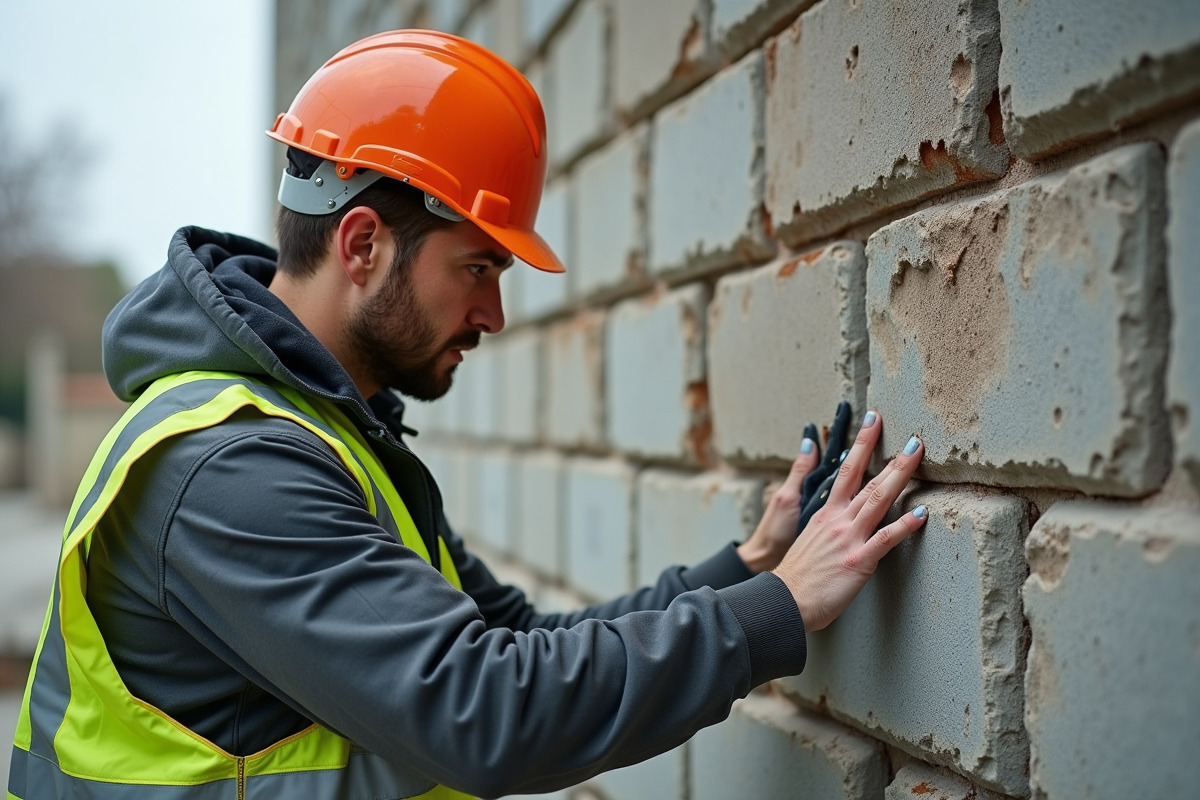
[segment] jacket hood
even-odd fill
[[[265,376],[302,390],[351,401],[364,412],[366,405],[346,372],[329,352],[267,287],[276,271],[276,250],[248,238],[187,226],[177,231],[170,242],[166,266],[134,288],[111,312],[103,328],[103,366],[108,381],[119,398],[132,403],[155,379],[190,370],[230,371],[253,376]]]

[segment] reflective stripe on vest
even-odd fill
[[[316,724],[253,755],[240,757],[230,754],[129,693],[114,667],[86,601],[86,559],[93,531],[114,500],[136,460],[169,437],[215,425],[240,409],[255,408],[265,415],[289,419],[322,439],[336,454],[361,487],[369,509],[396,538],[430,563],[429,551],[381,463],[355,427],[333,403],[233,374],[193,371],[157,381],[131,407],[103,441],[88,468],[68,514],[57,577],[28,681],[14,739],[8,790],[9,800],[56,798],[220,800],[290,797],[321,798],[465,798],[461,793],[437,785],[358,748],[344,738]],[[458,589],[462,586],[443,542],[439,539],[442,575]]]

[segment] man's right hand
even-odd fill
[[[879,474],[860,490],[864,474],[881,432],[883,418],[875,411],[869,412],[847,456],[841,465],[825,506],[817,512],[774,571],[787,585],[796,601],[807,631],[821,630],[841,614],[869,579],[882,557],[923,525],[926,517],[925,506],[920,506],[884,528],[877,530],[879,523],[907,485],[923,455],[923,446],[916,436]]]

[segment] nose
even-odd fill
[[[477,290],[477,294],[468,316],[467,321],[472,327],[485,333],[494,334],[499,332],[503,329],[505,322],[499,280],[495,279],[487,282]]]

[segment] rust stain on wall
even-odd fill
[[[923,781],[915,786],[911,790],[913,794],[931,794],[937,791],[936,787],[930,786],[927,781]]]
[[[998,146],[1004,145],[1006,142],[1003,129],[1003,118],[1001,108],[999,88],[994,91],[991,100],[985,110],[985,112],[989,120],[988,139],[991,144]]]
[[[709,463],[713,427],[709,407],[709,392],[707,381],[702,380],[689,384],[685,394],[685,403],[690,413],[691,422],[686,437],[688,450],[698,463],[705,464]]]
[[[948,166],[953,170],[956,182],[976,181],[985,179],[991,176],[973,170],[963,165],[952,155],[948,151],[944,140],[939,140],[935,147],[930,140],[922,141],[919,147],[919,154],[920,160],[925,169],[931,172],[935,172],[943,166]]]

